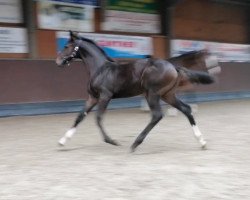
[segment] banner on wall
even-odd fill
[[[0,22],[9,23],[22,23],[23,21],[22,11],[22,7],[21,0],[0,0]]]
[[[98,45],[102,47],[103,49],[107,54],[109,56],[113,58],[144,58],[149,55],[152,55],[152,40],[150,37],[132,36],[119,35],[101,34],[84,33],[80,33],[81,36],[88,38],[95,41]],[[69,38],[69,33],[67,32],[63,32],[59,31],[61,32],[57,32],[57,43],[58,51],[60,51],[64,47],[67,42]]]
[[[98,0],[50,0],[52,1],[59,2],[70,3],[77,4],[81,4],[93,6],[98,6]]]
[[[184,53],[191,51],[205,49],[207,49],[214,54],[218,56],[220,62],[250,62],[250,45],[236,44],[223,43],[213,42],[200,41],[188,40],[171,40],[171,56],[177,56]]]
[[[102,29],[106,31],[120,31],[125,32],[156,33],[161,33],[160,24],[160,16],[158,13],[157,5],[157,1],[153,0],[148,1],[148,0],[141,1],[135,0],[107,0],[104,13],[104,21],[102,24]]]
[[[86,32],[93,32],[94,30],[94,6],[84,5],[86,4],[80,3],[82,2],[86,2],[88,1],[83,1],[76,3],[67,3],[73,1],[38,1],[38,20],[39,28],[57,30],[70,30]]]
[[[16,28],[0,27],[0,53],[28,53],[27,30],[23,28]]]

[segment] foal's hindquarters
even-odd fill
[[[192,115],[191,107],[180,100],[176,96],[176,91],[178,87],[179,83],[182,78],[181,75],[170,63],[160,60],[159,62],[155,62],[156,67],[154,66],[149,68],[144,72],[144,76],[142,78],[142,83],[146,90],[147,91],[145,97],[148,103],[152,116],[151,120],[144,130],[140,133],[131,147],[131,150],[134,151],[143,141],[152,128],[162,119],[163,115],[160,104],[160,100],[162,100],[181,111],[188,119],[192,127],[194,134],[196,138],[200,143],[202,148],[204,149],[206,145],[206,141],[203,138],[202,134],[197,126],[193,116]]]
[[[194,134],[195,138],[200,142],[202,148],[205,149],[206,145],[206,142],[203,137],[196,123],[192,114],[192,110],[190,106],[187,104],[183,102],[176,96],[177,90],[181,81],[185,80],[189,81],[190,77],[196,81],[193,81],[197,83],[202,83],[203,82],[199,79],[205,79],[207,82],[207,79],[212,81],[212,77],[205,73],[204,74],[199,72],[194,72],[189,76],[186,75],[183,71],[179,71],[170,64],[168,63],[164,63],[164,67],[165,69],[163,74],[166,74],[163,77],[166,86],[162,87],[158,92],[160,96],[161,100],[165,101],[165,102],[174,107],[180,111],[186,116],[190,123],[192,127]],[[192,83],[191,79],[189,83]],[[198,82],[196,82],[197,78]]]

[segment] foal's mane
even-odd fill
[[[97,43],[92,40],[81,36],[79,36],[79,38],[82,42],[83,41],[87,42],[95,46],[104,56],[107,60],[111,62],[116,62],[111,58],[110,58],[102,48],[96,44]]]

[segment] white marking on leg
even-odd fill
[[[76,132],[76,128],[72,128],[66,132],[65,137],[68,138],[74,137],[73,136],[75,133]]]
[[[208,73],[212,75],[215,75],[220,73],[221,71],[221,66],[220,68],[217,56],[209,56],[209,57],[205,59],[205,63],[208,70]]]
[[[210,56],[205,59],[205,63],[207,68],[211,68],[219,66],[218,60],[217,56]]]
[[[66,142],[67,138],[66,140],[66,137],[62,137],[58,142],[60,145],[64,146]]]
[[[83,113],[86,117],[88,113],[86,112]]]
[[[192,127],[194,134],[194,135],[196,138],[200,143],[203,149],[206,145],[206,142],[203,137],[198,127],[199,126],[193,125]]]
[[[58,141],[60,145],[65,145],[65,143],[66,143],[68,139],[72,138],[76,131],[76,128],[72,128],[70,129],[65,133],[64,137],[63,137]]]

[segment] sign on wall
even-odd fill
[[[51,1],[62,2],[68,3],[81,4],[93,6],[98,6],[98,0],[53,0]]]
[[[9,23],[22,23],[23,21],[22,11],[22,7],[21,0],[0,0],[0,22]]]
[[[84,33],[80,33],[81,36],[88,38],[95,41],[98,45],[102,47],[103,49],[110,57],[115,58],[143,58],[149,55],[152,55],[152,40],[150,37],[130,36],[120,35],[100,34]],[[57,44],[58,50],[62,50],[69,38],[69,33],[67,32],[57,32]]]
[[[38,21],[39,27],[44,29],[63,30],[70,30],[86,32],[93,32],[94,30],[94,7],[92,6],[86,5],[82,3],[87,2],[87,1],[78,1],[78,3],[75,3],[75,1],[38,1]],[[67,3],[69,2],[74,2],[72,3]]]
[[[250,62],[250,45],[236,44],[223,43],[213,42],[200,41],[188,40],[172,40],[171,43],[171,56],[177,56],[184,53],[195,50],[207,49],[214,54],[218,56],[220,62]]]
[[[157,4],[155,0],[140,0],[142,1],[134,0],[107,0],[106,3],[104,15],[104,21],[102,24],[102,29],[108,31],[118,31],[129,32],[152,33],[161,33],[160,24],[160,17],[157,11]]]
[[[0,27],[0,53],[28,53],[27,30],[23,28],[14,28]]]

